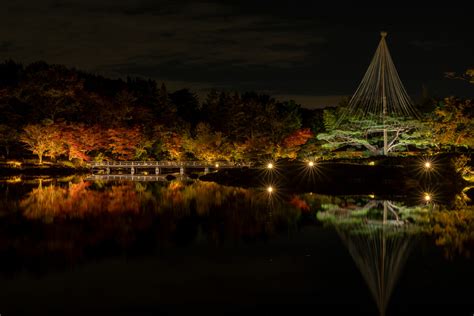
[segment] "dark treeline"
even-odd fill
[[[52,159],[65,158],[82,160],[97,159],[172,159],[239,160],[277,158],[285,157],[294,158],[315,141],[313,135],[322,128],[322,111],[303,109],[293,101],[277,101],[269,96],[251,92],[246,93],[210,91],[205,99],[200,101],[194,93],[188,89],[168,91],[164,83],[138,78],[110,79],[57,65],[38,62],[25,66],[11,61],[0,64],[0,126],[2,150],[0,156],[9,157],[18,157],[33,153],[41,160],[44,156]]]
[[[260,161],[270,159],[312,159],[316,156],[332,157],[380,154],[381,134],[373,131],[373,124],[364,129],[350,118],[343,128],[334,124],[348,103],[322,110],[304,109],[293,101],[279,101],[269,96],[252,92],[247,93],[210,91],[202,101],[189,88],[169,92],[164,83],[139,78],[111,79],[58,65],[38,62],[25,66],[11,60],[0,64],[0,156],[7,159],[37,156],[41,164],[44,156],[52,161],[67,160],[79,163],[89,160],[115,159],[158,160]],[[450,151],[459,147],[472,148],[474,141],[473,102],[450,97],[443,100],[424,99],[418,107],[423,112],[421,120],[402,121],[394,117],[391,129],[394,136],[393,151],[402,152],[417,150]]]

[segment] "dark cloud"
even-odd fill
[[[10,3],[0,13],[0,59],[12,58],[26,63],[38,60],[68,65],[109,76],[122,77],[129,75],[148,77],[167,82],[174,88],[190,87],[200,92],[213,88],[236,90],[257,90],[308,101],[315,96],[329,96],[325,102],[335,96],[352,94],[362,76],[376,48],[381,28],[389,31],[388,43],[402,79],[410,93],[417,94],[423,83],[441,95],[448,93],[468,93],[466,89],[457,91],[451,89],[454,84],[443,77],[444,71],[461,71],[472,65],[473,45],[469,38],[471,32],[463,8],[442,8],[430,4],[429,8],[415,4],[409,8],[377,8],[354,3],[343,6],[338,3],[322,5],[317,1],[297,5],[289,1],[189,1],[75,0],[17,0]]]
[[[10,52],[13,48],[13,41],[0,41],[0,53],[6,53]]]
[[[451,46],[455,46],[455,44],[448,41],[432,40],[415,40],[410,43],[416,48],[418,48],[423,50],[430,51],[441,48],[443,48]]]

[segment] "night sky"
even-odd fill
[[[473,87],[466,82],[444,78],[444,73],[450,71],[463,72],[474,65],[474,49],[472,12],[467,3],[452,5],[451,9],[433,4],[400,8],[392,7],[375,8],[355,2],[344,5],[338,1],[312,1],[308,3],[297,1],[215,1],[59,0],[16,0],[3,1],[0,12],[0,60],[9,59],[25,63],[41,60],[51,63],[62,64],[114,78],[130,76],[149,77],[166,83],[170,90],[190,88],[202,97],[211,88],[244,91],[259,91],[283,99],[291,98],[308,107],[334,105],[344,96],[351,95],[357,87],[377,47],[381,30],[389,31],[387,41],[395,64],[408,91],[415,99],[420,95],[423,85],[431,96],[440,97],[451,95],[471,97],[474,93]]]

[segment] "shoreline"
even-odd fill
[[[221,185],[248,188],[264,189],[271,186],[281,194],[312,192],[320,194],[339,195],[374,195],[391,199],[398,199],[402,197],[418,196],[424,192],[433,192],[438,200],[451,201],[469,184],[453,169],[448,156],[436,160],[436,166],[429,172],[423,169],[418,158],[382,157],[378,159],[352,160],[344,162],[336,161],[329,161],[317,162],[312,167],[300,161],[280,161],[275,163],[275,168],[270,170],[263,166],[259,168],[251,168],[225,169],[205,174],[196,170],[189,169],[185,176],[189,179],[214,182]],[[0,178],[7,178],[5,182],[12,182],[8,178],[17,177],[16,182],[33,179],[38,177],[85,176],[92,174],[92,169],[86,168],[75,168],[49,164],[47,165],[23,165],[19,167],[4,168],[0,166]],[[160,174],[169,181],[179,178],[179,173],[171,172]],[[146,169],[138,172],[134,176],[143,176]],[[127,171],[121,174],[127,177]],[[474,195],[469,191],[468,196]],[[148,176],[155,176],[152,172]]]

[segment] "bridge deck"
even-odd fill
[[[250,167],[250,164],[246,163],[218,162],[211,163],[207,162],[199,161],[104,161],[100,162],[89,162],[89,166],[92,168],[139,168],[137,167],[146,168],[211,168],[233,168]]]
[[[90,175],[90,176],[86,178],[86,180],[91,181],[98,181],[96,180],[105,181],[113,181],[122,180],[131,181],[148,182],[167,181],[166,177],[158,175]]]

